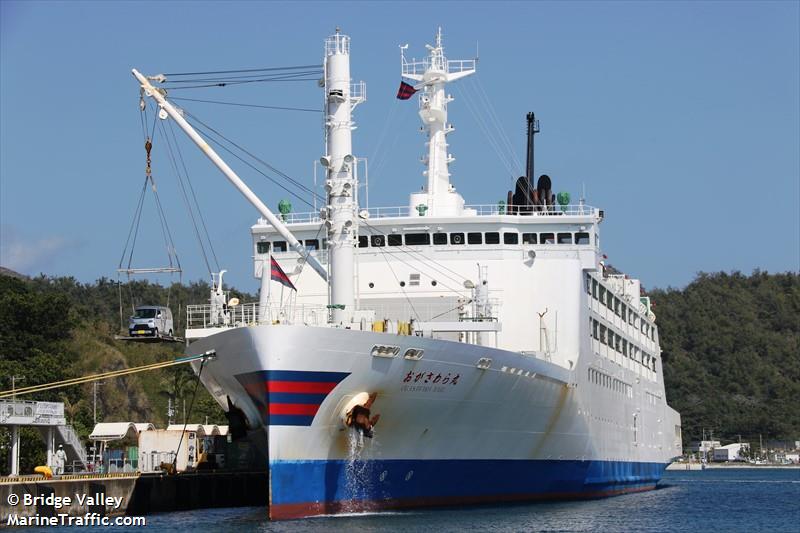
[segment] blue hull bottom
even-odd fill
[[[319,515],[408,507],[554,499],[572,499],[595,498],[630,492],[654,489],[667,464],[604,461],[530,460],[411,460],[321,461],[275,461],[270,464],[271,493],[270,514],[271,519],[288,519]]]

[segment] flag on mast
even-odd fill
[[[293,290],[297,290],[289,278],[274,258],[275,257],[271,257],[271,279],[278,282],[287,287]]]
[[[401,100],[407,100],[411,98],[411,96],[418,91],[411,85],[402,81],[401,82],[400,87],[397,94],[397,98]]]

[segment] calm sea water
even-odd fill
[[[655,532],[749,532],[753,531],[800,532],[800,469],[713,469],[700,472],[667,472],[657,490],[591,501],[522,504],[393,512],[317,518],[284,522],[266,521],[264,508],[219,509],[152,515],[148,516],[148,529],[192,533],[197,531],[230,533],[244,531],[293,532],[388,531],[439,533],[443,531],[481,531],[614,532],[618,531]]]

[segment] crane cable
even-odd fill
[[[29,394],[60,388],[82,384],[105,379],[120,377],[136,373],[164,368],[194,361],[202,358],[204,362],[209,359],[214,358],[217,353],[213,350],[204,353],[178,358],[170,361],[166,361],[125,369],[101,373],[44,384],[30,386],[22,388],[4,391],[0,392],[0,399]]]

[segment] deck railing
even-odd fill
[[[597,208],[586,205],[580,205],[552,206],[550,210],[537,211],[530,207],[514,206],[509,207],[504,204],[480,204],[464,206],[464,216],[507,216],[530,217],[568,217],[572,216],[579,217],[596,216],[600,212]],[[417,210],[407,206],[392,206],[363,209],[359,213],[366,213],[366,219],[398,218],[412,217],[420,222],[432,217],[419,216]],[[281,216],[286,224],[318,223],[322,221],[318,212],[305,212],[301,213],[289,213]]]

